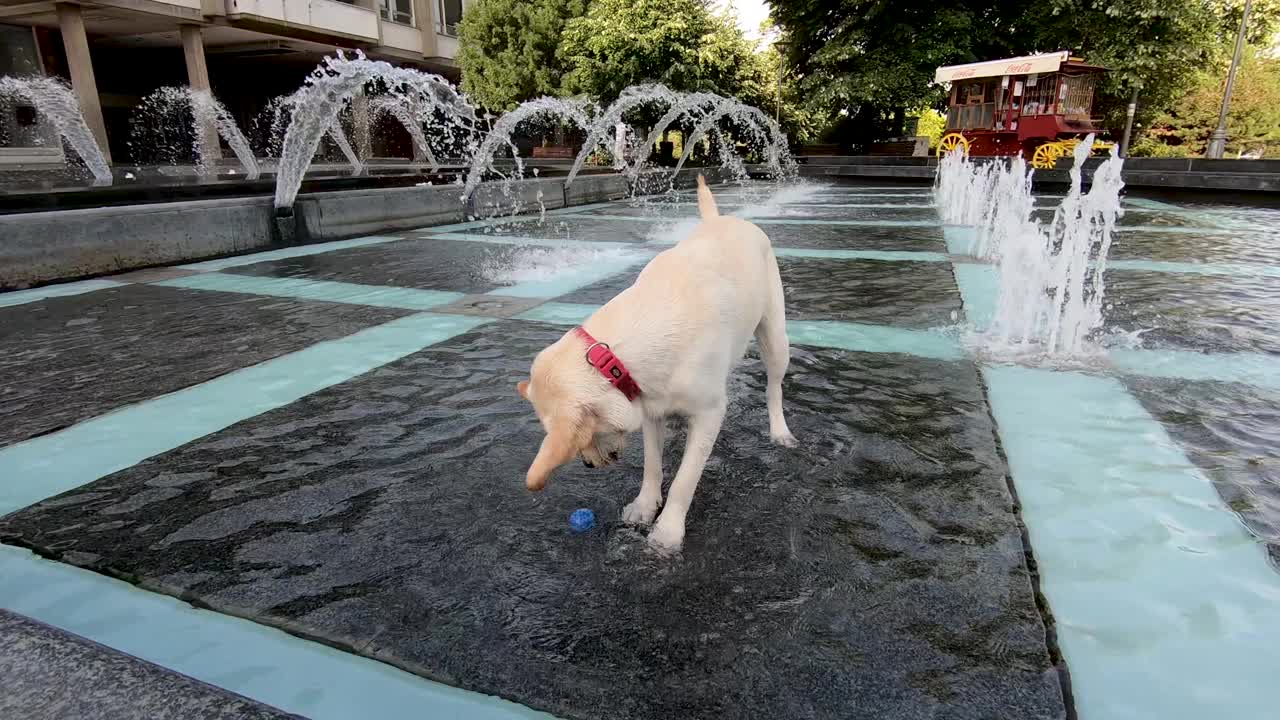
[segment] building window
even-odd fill
[[[411,26],[413,25],[413,15],[412,0],[380,0],[380,14],[383,20]]]
[[[444,35],[456,37],[458,33],[457,26],[461,19],[462,15],[462,0],[439,0],[439,11],[440,23],[439,32]]]

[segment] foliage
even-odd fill
[[[586,13],[586,0],[476,0],[466,9],[459,27],[460,45],[458,60],[462,73],[462,89],[483,106],[493,110],[509,110],[521,101],[544,95],[563,95],[563,80],[568,67],[560,51],[562,33],[566,22]]]
[[[1238,153],[1259,152],[1268,157],[1280,156],[1280,58],[1268,56],[1257,47],[1249,47],[1244,53],[1233,90],[1227,128],[1228,135],[1227,156],[1233,156]],[[1229,60],[1224,59],[1207,72],[1197,73],[1193,87],[1166,111],[1159,114],[1146,134],[1142,148],[1135,147],[1135,155],[1141,150],[1156,155],[1167,152],[1166,148],[1179,148],[1184,152],[1200,156],[1204,151],[1210,134],[1216,127]]]
[[[891,115],[903,117],[903,109],[938,104],[944,91],[931,83],[936,68],[942,65],[1003,57],[1028,51],[1030,39],[1020,26],[1030,3],[1024,0],[999,3],[964,0],[942,4],[909,0],[887,3],[876,0],[772,0],[771,18],[781,29],[788,44],[788,60],[799,76],[799,85],[809,104],[829,121],[860,116],[874,124]]]
[[[708,91],[736,97],[757,105],[765,98],[769,82],[752,46],[728,17],[713,12],[701,0],[593,0],[586,14],[567,23],[563,36],[562,55],[573,65],[566,82],[568,91],[584,93],[604,103],[612,102],[629,85],[656,81],[678,91]]]
[[[1190,149],[1184,145],[1173,145],[1167,144],[1151,136],[1141,136],[1133,143],[1129,151],[1130,157],[1175,158],[1185,158],[1191,156]]]
[[[936,147],[945,131],[946,119],[945,115],[931,108],[927,108],[914,115],[918,120],[916,135],[929,137],[931,148]]]
[[[931,83],[937,66],[1067,49],[1110,69],[1099,99],[1101,109],[1112,108],[1109,120],[1118,125],[1132,91],[1137,90],[1146,116],[1171,105],[1186,90],[1188,73],[1212,65],[1230,51],[1245,0],[1063,0],[998,2],[967,0],[939,4],[908,0],[886,3],[875,0],[771,0],[772,18],[789,44],[788,60],[799,76],[798,85],[812,112],[852,132],[890,134],[903,108],[941,105],[943,89]],[[1280,0],[1254,0],[1249,26],[1251,38],[1271,37],[1280,25]]]

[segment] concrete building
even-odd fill
[[[89,127],[114,163],[137,162],[135,149],[130,147],[130,122],[141,99],[161,86],[182,85],[211,89],[245,127],[272,99],[295,90],[323,57],[337,49],[361,49],[368,56],[458,79],[456,28],[467,0],[95,0],[80,2],[0,0],[0,75],[54,74],[71,82]],[[0,164],[61,158],[61,147],[32,147],[23,131],[35,123],[30,108],[9,106],[0,120],[0,157]]]

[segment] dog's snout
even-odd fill
[[[595,465],[590,461],[583,457],[582,461],[585,467],[594,469]]]
[[[612,451],[608,457],[610,462],[617,462],[620,456],[618,451]]]

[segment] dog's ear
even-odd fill
[[[527,400],[528,396],[529,383],[526,379],[518,382],[516,387],[518,392],[521,397]]]
[[[550,431],[544,438],[538,453],[528,471],[526,481],[527,488],[532,491],[539,491],[544,488],[552,472],[557,468],[572,459],[576,452],[574,440],[577,434],[577,423],[568,418],[562,417],[550,423]]]

